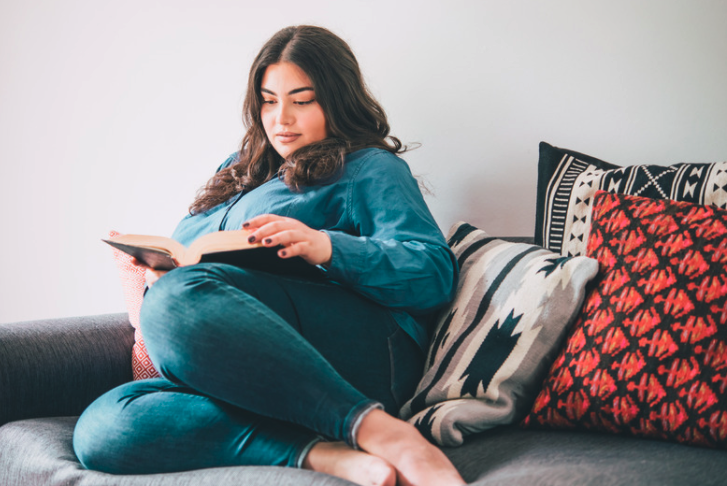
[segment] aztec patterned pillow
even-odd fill
[[[639,165],[624,167],[608,163],[584,154],[551,146],[541,141],[538,172],[535,243],[566,256],[585,255],[590,229],[590,219],[593,196],[597,190],[647,197],[653,199],[670,199],[727,208],[727,162],[713,163],[680,163],[668,166],[652,165]]]
[[[523,422],[525,426],[592,430],[715,447],[727,448],[727,211],[708,206],[600,192],[595,195],[591,235],[587,254],[598,259],[601,268],[565,346],[553,365],[532,410]]]
[[[114,259],[120,274],[124,297],[130,322],[135,330],[135,341],[132,352],[132,371],[134,380],[138,380],[160,376],[154,367],[147,352],[141,332],[139,317],[145,285],[145,270],[132,264],[132,257],[127,254],[116,249],[112,249]],[[109,238],[121,234],[115,231],[110,231]]]
[[[450,307],[441,314],[429,351],[424,374],[412,399],[405,404],[400,413],[401,417],[413,424],[430,440],[444,446],[462,445],[464,436],[500,425],[518,422],[529,410],[549,367],[559,350],[569,325],[575,318],[584,298],[586,283],[596,275],[598,268],[596,260],[584,257],[568,258],[530,244],[512,243],[490,237],[484,232],[464,223],[456,223],[448,236],[449,244],[458,259],[460,274],[457,295]]]

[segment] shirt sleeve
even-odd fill
[[[327,230],[332,242],[332,258],[327,270],[327,277],[351,288],[380,304],[414,314],[429,312],[452,300],[456,288],[458,271],[456,261],[426,204],[416,181],[405,162],[397,157],[388,153],[361,164],[347,189],[347,217],[354,232]]]

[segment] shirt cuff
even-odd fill
[[[321,230],[328,235],[331,241],[332,249],[331,260],[327,268],[320,265],[318,266],[324,273],[328,279],[340,282],[348,282],[355,281],[357,276],[362,272],[363,255],[365,254],[366,239],[362,237],[358,237],[337,231]]]

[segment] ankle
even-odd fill
[[[359,429],[357,440],[360,448],[375,456],[379,457],[396,468],[400,476],[402,484],[415,484],[425,486],[460,486],[465,484],[459,473],[444,453],[433,444],[426,440],[413,425],[393,417],[380,411],[371,411],[363,420]]]
[[[303,468],[342,478],[354,483],[375,486],[396,486],[396,470],[390,464],[378,457],[352,449],[342,442],[318,442],[310,451],[303,463]]]
[[[373,410],[364,417],[359,427],[356,439],[358,446],[365,451],[371,451],[376,450],[383,446],[388,446],[398,443],[406,443],[411,444],[412,441],[425,440],[417,430],[410,424],[392,416],[381,410]]]

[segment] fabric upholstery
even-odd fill
[[[594,259],[584,257],[566,258],[537,246],[510,242],[490,237],[484,232],[466,223],[457,223],[449,230],[449,244],[458,259],[460,274],[457,295],[451,305],[442,313],[430,347],[424,373],[413,398],[402,407],[400,416],[412,423],[428,438],[440,445],[455,446],[461,444],[464,436],[499,425],[513,423],[522,419],[538,392],[541,382],[582,302],[587,282],[596,275],[598,264]]]
[[[727,475],[727,451],[692,447],[674,443],[630,438],[604,434],[563,431],[520,430],[515,426],[503,426],[469,437],[461,447],[445,448],[444,452],[458,469],[469,485],[486,486],[540,485],[579,486],[583,485],[606,486],[636,485],[641,486],[673,486],[695,485],[724,486]]]
[[[206,469],[178,473],[147,475],[128,475],[120,476],[85,470],[78,462],[72,449],[72,438],[76,417],[60,417],[56,418],[35,419],[15,422],[0,427],[0,484],[4,486],[69,486],[197,486],[201,485],[216,486],[320,486],[350,486],[351,483],[330,476],[292,468],[272,467],[233,467]]]
[[[696,448],[673,443],[588,433],[557,431],[524,430],[508,426],[494,429],[469,437],[461,447],[442,449],[471,486],[602,485],[678,486],[689,484],[704,486],[722,486],[727,475],[727,452],[713,449]],[[84,470],[75,459],[70,443],[76,417],[59,417],[19,421],[0,427],[0,483],[4,486],[238,486],[351,486],[351,483],[332,477],[299,469],[263,467],[218,468],[171,474],[136,476],[115,476]]]
[[[125,314],[106,315],[44,320],[19,323],[0,324],[0,425],[10,421],[27,418],[64,415],[78,415],[98,396],[110,389],[131,379],[130,357],[133,340],[133,331]]]
[[[651,199],[598,191],[595,196],[588,255],[598,259],[600,270],[566,345],[557,359],[525,423],[532,426],[559,428],[576,428],[675,441],[696,445],[727,448],[727,211],[690,203]]]

